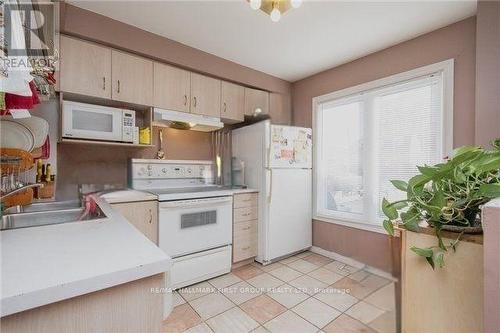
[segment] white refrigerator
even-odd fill
[[[233,130],[232,135],[232,155],[245,163],[245,182],[248,186],[259,190],[259,197],[258,254],[256,260],[264,264],[285,256],[311,247],[312,241],[312,130],[308,128],[272,125],[268,119],[251,125]]]

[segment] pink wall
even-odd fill
[[[490,141],[495,138],[500,138],[500,29],[500,1],[478,1],[477,24],[476,73],[476,92],[475,143],[486,147]]]
[[[295,125],[312,127],[312,98],[335,91],[448,59],[455,58],[454,89],[454,145],[457,146],[474,143],[475,137],[475,64],[476,48],[475,44],[476,22],[475,16],[462,21],[353,61],[293,83],[292,92],[293,121]],[[313,221],[313,245],[350,257],[377,268],[397,275],[399,258],[394,253],[395,242],[384,234],[356,229],[319,221]]]

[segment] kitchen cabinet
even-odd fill
[[[244,104],[245,88],[239,85],[223,81],[222,80],[221,89],[221,107],[220,116],[225,122],[230,123],[235,123],[244,121]]]
[[[111,49],[92,43],[65,36],[61,36],[60,41],[61,58],[60,67],[60,90],[66,92],[101,98],[111,98]]]
[[[269,93],[265,91],[249,88],[245,88],[245,93],[244,114],[248,116],[254,116],[256,109],[260,109],[262,111],[258,114],[266,115],[264,114],[269,114]]]
[[[113,100],[143,105],[153,105],[153,61],[140,57],[114,50],[112,50],[112,62],[111,71],[113,83],[112,98]]]
[[[156,107],[169,110],[173,110],[183,112],[190,112],[191,89],[190,76],[190,72],[179,68],[155,62],[153,68],[154,83],[153,104]]]
[[[117,203],[111,204],[112,208],[116,210],[141,232],[154,243],[158,244],[158,201],[139,201],[137,202],[133,202]]]
[[[217,79],[212,78],[195,73],[191,73],[191,113],[215,117],[220,117],[221,99],[221,81]]]
[[[233,202],[233,263],[237,263],[246,260],[254,258],[257,254],[258,242],[258,193],[245,193],[241,194],[235,194]]]
[[[270,111],[269,111],[271,119],[273,124],[280,125],[291,125],[291,106],[290,95],[288,95],[277,93],[269,93],[269,107]]]

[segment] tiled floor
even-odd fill
[[[174,309],[163,325],[163,333],[212,333],[245,333],[249,332],[262,333],[292,333],[323,332],[327,333],[366,332],[392,333],[396,331],[395,325],[395,287],[392,281],[345,264],[310,252],[305,252],[266,266],[255,263],[235,269],[229,274],[174,292]]]

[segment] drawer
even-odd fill
[[[257,220],[253,220],[239,223],[234,225],[233,246],[233,262],[237,262],[257,256],[257,241],[258,237],[257,232]]]
[[[258,193],[243,193],[245,194],[240,194],[234,195],[234,208],[253,207],[257,206],[258,204]]]
[[[235,208],[233,211],[234,216],[233,217],[235,223],[236,223],[258,219],[258,207],[254,206],[253,207],[249,207]]]

